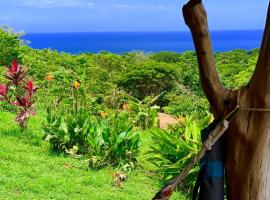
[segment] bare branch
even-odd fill
[[[204,92],[215,114],[223,112],[222,111],[225,99],[227,96],[229,91],[224,88],[221,83],[218,76],[216,68],[215,63],[210,36],[208,28],[207,14],[202,3],[202,0],[190,0],[183,8],[183,13],[185,22],[190,29],[192,34],[195,47],[197,55],[199,65],[200,73],[201,84]]]
[[[250,84],[255,87],[258,87],[258,85],[261,87],[265,87],[263,91],[261,90],[262,92],[266,92],[270,91],[270,78],[269,80],[270,74],[270,4],[269,4],[267,16],[264,33],[262,43],[260,48],[260,52],[256,68],[253,76],[251,80]]]

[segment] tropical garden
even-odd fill
[[[179,173],[199,150],[201,146],[200,130],[207,126],[213,119],[208,104],[200,87],[196,53],[191,51],[182,53],[168,52],[147,53],[134,51],[118,55],[105,51],[97,54],[85,53],[74,55],[49,49],[39,50],[29,48],[21,38],[22,34],[14,32],[6,27],[1,27],[0,32],[0,149],[0,195],[2,199],[93,199],[97,200],[112,199],[151,199],[155,193],[165,182]],[[252,74],[258,55],[258,49],[250,51],[236,50],[229,52],[216,52],[215,57],[220,77],[224,85],[229,88],[235,88],[246,83]],[[195,181],[198,165],[191,172],[172,199],[188,199]],[[164,129],[160,128],[159,113],[165,113],[175,118],[177,122]]]

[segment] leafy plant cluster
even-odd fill
[[[16,33],[11,29],[5,26],[0,26],[0,66],[8,66],[12,61],[16,59],[16,60],[20,61],[21,55],[21,50],[24,44],[22,40],[20,40],[20,38],[22,35],[22,33]]]
[[[207,116],[198,122],[192,117],[187,117],[181,125],[171,126],[168,130],[156,129],[152,129],[148,131],[152,134],[153,143],[150,147],[151,150],[148,152],[151,156],[147,159],[156,166],[156,171],[162,174],[164,179],[168,180],[178,175],[187,165],[192,159],[199,151],[201,147],[201,138],[200,133],[201,129],[208,125],[211,120],[211,116]],[[199,168],[197,165],[195,168],[191,170],[184,184],[184,189],[189,192],[193,187],[195,183],[195,178]]]
[[[98,168],[109,165],[122,167],[126,170],[135,168],[136,162],[136,158],[139,152],[140,142],[140,136],[134,129],[134,124],[129,109],[128,104],[124,105],[122,110],[116,111],[111,110],[110,113],[103,111],[99,113],[91,112],[89,103],[85,100],[86,96],[78,91],[84,87],[78,81],[74,81],[72,88],[72,105],[62,110],[60,105],[54,106],[48,106],[47,111],[47,116],[46,121],[43,126],[45,140],[49,142],[53,150],[67,153],[73,156],[78,156],[83,155],[88,157],[90,167],[94,168]]]
[[[108,117],[101,119],[93,118],[86,109],[80,108],[77,112],[71,111],[64,116],[55,114],[48,108],[47,120],[43,127],[45,136],[45,140],[49,142],[54,150],[67,153],[73,156],[76,155],[83,155],[88,156],[90,168],[98,168],[109,165],[116,166],[123,166],[125,169],[134,168],[136,164],[136,157],[139,153],[140,141],[140,135],[135,131],[133,131],[133,126],[129,121],[129,117],[127,112],[116,113]]]
[[[36,115],[34,107],[34,96],[38,88],[34,85],[32,80],[27,80],[27,72],[22,66],[18,64],[16,60],[15,60],[10,64],[10,68],[7,68],[6,73],[3,77],[7,80],[4,84],[0,84],[0,101],[4,101],[8,106],[15,107],[17,111],[17,115],[15,120],[20,126],[24,131],[27,127],[28,121],[30,117]]]

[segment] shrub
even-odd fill
[[[181,61],[181,55],[179,53],[173,52],[159,52],[154,54],[153,54],[149,57],[152,59],[159,62],[172,63],[176,63]]]
[[[177,116],[186,116],[195,115],[198,117],[202,117],[208,114],[209,112],[209,105],[206,99],[197,95],[187,87],[184,86],[178,83],[178,87],[174,89],[169,93],[166,94],[164,99],[165,99],[169,102],[168,105],[163,108],[166,113]]]
[[[80,154],[86,154],[89,150],[87,138],[90,127],[94,123],[90,119],[88,112],[80,108],[77,112],[71,111],[67,112],[64,116],[62,114],[58,115],[57,113],[53,113],[50,107],[47,110],[47,117],[46,121],[43,125],[44,137],[46,141],[50,142],[52,149],[56,151],[63,151],[69,153],[73,155],[77,153]],[[74,148],[76,151],[74,152]]]
[[[124,89],[132,93],[132,95],[141,100],[148,96],[155,96],[165,91],[170,91],[174,85],[174,81],[177,76],[176,66],[165,63],[159,63],[155,61],[146,61],[137,65],[135,64],[128,67],[125,73],[121,74],[121,75],[117,81],[117,84]]]
[[[74,81],[72,88],[72,104],[64,110],[58,110],[59,106],[49,106],[47,109],[47,117],[46,121],[43,125],[44,137],[46,141],[50,142],[52,149],[56,151],[64,152],[71,155],[87,155],[89,158],[89,165],[93,168],[99,168],[108,165],[117,166],[121,166],[126,170],[134,168],[136,163],[136,157],[139,151],[140,143],[139,134],[133,131],[133,125],[129,113],[125,110],[121,112],[114,112],[109,116],[107,112],[102,111],[99,116],[93,115],[91,109],[85,101],[85,96],[79,92],[83,87],[79,81]]]
[[[160,110],[160,107],[156,105],[155,104],[155,103],[162,94],[155,97],[153,97],[149,96],[140,101],[138,100],[134,101],[130,101],[130,103],[126,105],[130,111],[132,116],[132,118],[135,124],[143,129],[147,129],[155,127],[158,127],[159,125],[158,111]]]
[[[32,81],[26,79],[27,73],[27,72],[22,66],[18,64],[16,60],[14,60],[11,64],[10,68],[7,69],[6,75],[3,76],[6,78],[6,83],[2,84],[0,84],[0,100],[3,101],[10,106],[16,107],[17,109],[17,115],[15,121],[19,124],[23,131],[27,128],[28,121],[31,115],[32,116],[36,114],[36,113],[33,106],[34,104],[34,95],[36,92],[38,88],[34,85]]]
[[[140,144],[140,139],[139,134],[133,131],[133,127],[129,120],[129,115],[125,112],[114,114],[109,117],[105,114],[103,115],[104,119],[98,120],[90,117],[89,113],[83,109],[79,109],[78,112],[71,112],[63,116],[58,116],[48,109],[47,120],[43,127],[45,141],[50,142],[52,149],[56,151],[64,152],[71,155],[79,154],[88,155],[90,168],[99,168],[108,165],[117,166],[121,166],[125,169],[134,169],[136,162],[136,156],[138,155]]]
[[[136,163],[136,158],[139,152],[140,142],[140,138],[138,133],[133,131],[133,127],[129,120],[129,116],[127,112],[123,112],[119,113],[116,113],[107,118],[108,119],[101,120],[100,126],[96,129],[100,131],[93,131],[89,134],[88,139],[90,146],[90,158],[89,162],[90,166],[96,168],[109,163],[114,166],[122,166],[126,170],[134,168]]]
[[[20,39],[21,33],[15,33],[10,29],[4,26],[2,27],[0,27],[0,66],[7,66],[13,61],[11,60],[19,59],[20,55],[20,50],[22,42]]]
[[[206,117],[198,124],[192,117],[188,117],[182,126],[171,126],[169,130],[156,129],[150,130],[151,135],[152,133],[153,145],[149,147],[152,149],[148,152],[151,156],[147,159],[157,167],[156,171],[162,174],[165,179],[167,180],[172,178],[179,174],[187,165],[195,155],[199,152],[201,145],[200,132],[201,128],[208,124],[210,121],[210,117]],[[195,177],[198,170],[198,165],[195,168],[191,170],[187,178],[184,183],[184,189],[189,190],[192,188],[195,182]]]

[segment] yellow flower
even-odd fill
[[[73,83],[73,87],[76,89],[79,89],[81,85],[78,81],[74,81]]]
[[[108,116],[108,113],[104,111],[103,111],[99,114],[104,118]]]
[[[46,77],[45,75],[45,80],[50,81],[54,80],[54,76],[50,74],[49,73]]]
[[[137,131],[138,129],[138,127],[133,127],[132,129],[133,131]]]
[[[180,123],[184,123],[185,119],[183,116],[179,116],[181,117],[178,117],[177,121]]]

